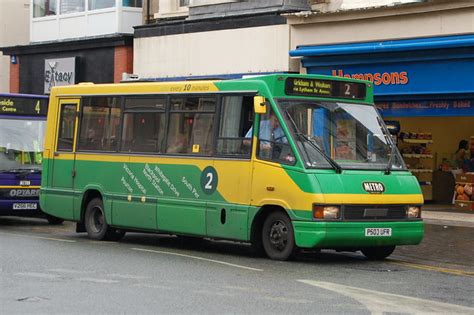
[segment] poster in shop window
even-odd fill
[[[356,160],[356,123],[354,120],[342,119],[338,119],[336,123],[336,132],[335,155],[337,160]]]

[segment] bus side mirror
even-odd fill
[[[266,112],[266,102],[264,97],[262,96],[255,96],[254,99],[254,110],[256,114],[265,114]]]

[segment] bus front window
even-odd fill
[[[403,161],[375,108],[369,105],[344,103],[281,99],[277,101],[287,121],[290,130],[293,134],[307,168],[322,168],[333,167],[337,169],[363,169],[386,170],[390,163],[390,169],[395,170],[406,169]]]
[[[41,169],[43,142],[45,130],[45,121],[35,120],[13,119],[0,119],[0,170],[5,171],[17,169]]]

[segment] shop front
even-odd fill
[[[474,153],[474,35],[452,36],[331,45],[298,46],[289,53],[293,57],[300,57],[302,65],[307,73],[349,77],[371,81],[374,85],[376,103],[384,119],[394,126],[399,148],[409,169],[419,178],[426,202],[452,203],[456,183],[453,174],[472,171],[473,163],[469,159]],[[455,154],[462,139],[473,143],[467,150],[466,161],[459,161]],[[462,193],[464,199],[468,198],[472,201],[472,189]]]
[[[94,38],[42,43],[32,43],[28,45],[7,47],[0,48],[4,55],[9,55],[11,60],[10,67],[10,92],[14,93],[35,94],[49,94],[52,86],[69,85],[81,82],[108,83],[120,82],[123,72],[129,73],[133,72],[133,35],[128,35],[109,36]]]

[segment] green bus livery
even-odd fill
[[[284,260],[292,258],[299,248],[360,251],[370,259],[382,259],[390,255],[397,245],[416,245],[423,239],[424,227],[421,217],[422,194],[417,180],[407,169],[373,102],[373,88],[370,82],[324,76],[287,74],[263,76],[221,81],[141,82],[114,84],[84,84],[53,88],[50,97],[43,163],[43,172],[40,196],[41,208],[52,216],[77,222],[77,230],[99,240],[118,240],[128,231],[142,231],[248,242],[258,251],[273,259]]]

